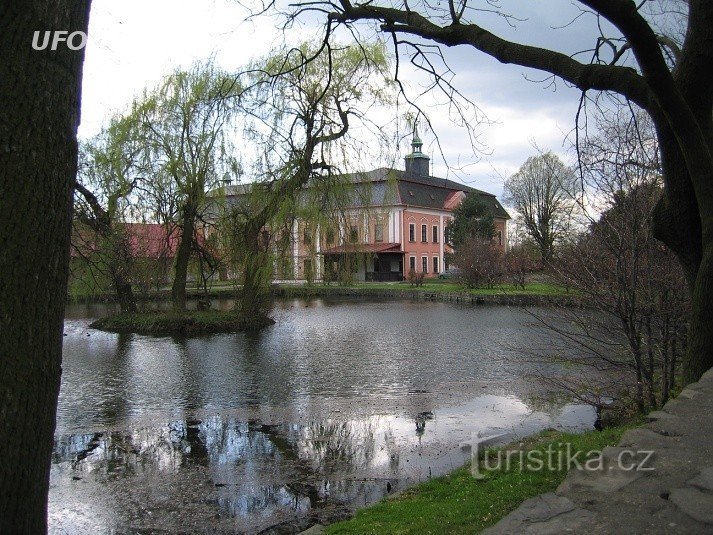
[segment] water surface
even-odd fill
[[[535,370],[556,375],[560,370],[533,363],[525,348],[546,343],[541,332],[529,326],[531,316],[514,307],[473,307],[434,302],[343,300],[297,300],[280,303],[274,325],[257,334],[237,333],[190,338],[108,334],[87,328],[92,320],[107,311],[100,306],[70,306],[65,324],[64,360],[50,492],[50,531],[57,533],[102,533],[146,531],[253,533],[270,528],[287,533],[308,527],[313,521],[328,522],[392,492],[460,466],[469,454],[459,446],[475,432],[506,432],[520,437],[550,426],[575,430],[590,427],[594,416],[588,406],[535,402],[536,386],[528,375]]]

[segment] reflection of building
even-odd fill
[[[412,141],[412,152],[405,157],[405,170],[383,168],[349,175],[351,186],[350,199],[333,219],[333,225],[313,225],[306,221],[298,221],[293,227],[286,250],[289,257],[289,269],[277,269],[276,278],[311,279],[334,278],[345,270],[351,271],[357,280],[390,281],[403,280],[411,270],[433,277],[447,270],[446,253],[452,252],[446,241],[446,228],[452,217],[452,212],[468,194],[480,195],[493,210],[496,232],[495,241],[504,248],[507,240],[507,220],[511,219],[494,195],[445,179],[429,176],[429,157],[422,152],[422,142],[416,131]],[[227,194],[227,198],[239,196],[241,190],[236,188],[235,195]]]

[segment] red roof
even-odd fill
[[[125,226],[129,239],[132,255],[137,258],[174,258],[178,244],[178,239],[179,233],[177,229],[173,232],[169,234],[165,226],[158,224],[126,223]]]
[[[375,253],[396,252],[400,252],[401,243],[371,243],[367,244],[347,244],[330,248],[323,251],[323,254],[363,253]]]
[[[150,258],[157,259],[174,257],[177,249],[180,232],[176,227],[170,235],[165,226],[158,224],[126,223],[122,225],[127,232],[132,258]],[[96,235],[86,227],[79,226],[74,228],[71,253],[72,257],[77,257],[83,255],[90,255],[98,250]]]

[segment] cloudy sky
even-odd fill
[[[247,10],[233,0],[93,0],[84,74],[81,137],[88,137],[96,133],[112,111],[124,108],[144,87],[154,85],[166,74],[178,67],[186,67],[199,60],[212,57],[225,69],[237,69],[253,58],[263,55],[285,40],[285,34],[278,29],[276,19],[267,17],[246,21]],[[566,136],[572,130],[579,94],[559,81],[556,86],[530,81],[544,78],[539,73],[500,64],[466,46],[446,51],[448,62],[456,73],[453,83],[485,113],[491,124],[478,127],[479,139],[485,146],[485,152],[474,154],[464,129],[450,122],[446,109],[433,106],[438,96],[425,96],[420,102],[428,111],[448,164],[443,161],[431,132],[424,133],[425,151],[434,155],[434,175],[450,177],[501,196],[503,179],[515,172],[526,158],[536,153],[534,146],[560,153],[564,159],[571,157]],[[510,10],[517,13],[520,20],[512,27],[504,19],[483,14],[487,24],[503,36],[528,44],[552,46],[553,35],[559,50],[571,53],[591,47],[594,25],[591,17],[582,17],[564,28],[580,11],[567,0],[527,2],[513,0]],[[295,43],[315,36],[316,29],[306,25],[290,31],[288,38]],[[403,76],[416,95],[422,76],[404,69]],[[404,143],[402,155],[409,149]]]

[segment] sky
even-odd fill
[[[279,20],[274,17],[262,17],[246,21],[247,9],[234,0],[93,0],[85,62],[80,137],[87,138],[97,133],[112,113],[124,109],[145,87],[156,85],[162,77],[179,67],[187,67],[197,61],[212,58],[224,69],[235,70],[284,42],[285,34],[278,28]],[[541,74],[498,62],[468,47],[456,47],[445,52],[449,65],[455,73],[453,84],[486,115],[489,122],[475,127],[484,150],[474,153],[465,129],[450,120],[447,108],[435,105],[445,99],[441,95],[427,94],[418,102],[428,111],[433,131],[421,132],[425,152],[433,156],[434,175],[453,179],[502,197],[503,181],[539,150],[552,150],[568,161],[573,160],[567,135],[573,130],[579,94],[560,81],[556,84],[532,82],[544,78]],[[592,19],[585,16],[566,26],[580,12],[568,0],[543,0],[535,3],[512,0],[512,12],[517,12],[519,20],[512,26],[502,18],[484,13],[481,17],[502,36],[538,46],[552,46],[553,36],[559,50],[570,53],[590,47],[594,28]],[[315,37],[318,28],[307,23],[290,31],[287,38],[294,43]],[[402,75],[413,95],[418,93],[424,76],[403,66]],[[395,164],[402,165],[402,158],[411,148],[404,142]],[[442,150],[434,143],[437,136]]]

